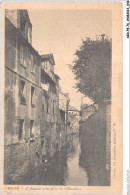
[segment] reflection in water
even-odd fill
[[[66,147],[68,148],[68,155],[69,155],[67,159],[68,175],[66,179],[65,180],[64,186],[65,185],[78,185],[76,186],[88,185],[88,181],[86,172],[85,171],[82,167],[79,167],[79,156],[81,151],[80,148],[79,137],[76,137],[76,135],[73,135],[69,136],[69,146],[71,145],[71,147]]]
[[[80,147],[79,138],[79,134],[68,135],[66,146],[62,148],[60,152],[56,154],[54,158],[53,158],[46,164],[40,165],[42,166],[33,169],[29,174],[25,176],[19,181],[17,181],[17,184],[28,185],[88,185],[88,180],[86,170],[79,166],[79,157],[81,152]]]
[[[86,124],[84,123],[85,124],[81,127],[83,131],[81,135],[80,136],[80,142],[79,139],[79,135],[77,134],[69,135],[67,139],[67,144],[61,150],[61,151],[56,154],[54,158],[52,158],[49,162],[38,167],[33,169],[29,174],[25,176],[19,181],[17,181],[17,184],[34,185],[70,185],[76,186],[85,185],[83,186],[91,185],[89,186],[98,185],[108,185],[105,168],[105,158],[104,147],[99,147],[97,146],[101,146],[100,142],[104,140],[98,139],[98,143],[97,141],[93,142],[93,138],[86,137],[84,129],[86,129]]]

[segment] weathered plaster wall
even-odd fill
[[[18,179],[21,175],[25,174],[30,168],[32,168],[41,162],[41,150],[40,131],[41,109],[41,99],[40,76],[40,63],[38,54],[30,47],[26,44],[20,40],[19,36],[13,28],[6,23],[6,30],[5,38],[6,42],[5,43],[5,102],[4,107],[5,105],[4,134],[4,150],[5,172],[5,183],[9,182],[10,180],[14,180]],[[20,47],[21,43],[24,43],[24,51],[27,46],[29,52],[36,56],[36,63],[34,64],[35,68],[34,74],[30,73],[32,68],[31,65],[26,57],[24,56],[26,67],[21,66],[20,61]],[[25,82],[25,104],[21,104],[20,97],[20,84],[21,80]],[[20,119],[24,119],[24,125],[22,138],[23,139],[19,140],[19,131]],[[30,120],[34,120],[34,137],[33,140],[30,136]],[[32,108],[31,101],[31,87],[34,87],[35,91],[35,102]],[[23,55],[26,55],[25,51]],[[16,14],[15,12],[11,14]]]
[[[54,156],[57,151],[61,149],[65,142],[65,125],[60,125],[59,102],[59,84],[58,79],[54,79],[56,82],[56,89],[57,93],[51,90],[50,88],[48,92],[42,89],[41,84],[41,70],[40,57],[38,54],[27,41],[25,38],[14,26],[18,27],[20,16],[17,10],[11,11],[11,10],[6,13],[12,24],[6,19],[5,48],[5,106],[4,147],[4,153],[5,167],[4,171],[5,183],[11,183],[16,180],[18,180],[21,176],[25,174],[35,166],[36,166],[43,162],[44,158],[42,159],[43,156],[50,158]],[[22,132],[22,139],[19,138],[20,120],[24,120],[24,126]],[[24,82],[24,97],[22,93],[22,96],[24,98],[24,102],[21,98],[21,81]],[[32,106],[31,99],[31,87],[35,88],[34,89],[34,102]],[[31,137],[30,123],[32,119],[34,121],[33,128],[33,137]],[[23,59],[21,63],[21,46],[23,49]],[[33,58],[33,61],[30,60]]]
[[[4,179],[4,183],[7,184],[12,183],[17,180],[29,171],[35,166],[39,165],[41,162],[41,156],[40,154],[41,150],[40,145],[40,141],[39,139],[35,139],[35,141],[33,142],[28,141],[20,143],[12,144],[8,146],[5,146],[4,151],[4,175],[5,175]]]

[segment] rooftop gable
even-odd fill
[[[42,60],[49,60],[54,66],[55,64],[54,57],[52,53],[51,54],[47,54],[41,55]]]
[[[22,16],[27,19],[25,20],[28,21],[31,23],[28,12],[27,10],[19,10],[20,14],[20,16]]]

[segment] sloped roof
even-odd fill
[[[33,47],[23,35],[19,29],[15,27],[11,21],[6,17],[5,18],[5,26],[6,24],[5,31],[8,33],[16,33],[16,37],[17,36],[17,32],[19,36],[22,41],[24,41],[24,44],[25,42],[28,46],[29,47],[34,51],[32,52],[36,52],[34,53],[39,56],[40,59],[41,57],[38,52],[39,51],[36,51]]]
[[[53,75],[58,79],[60,79],[60,77],[56,74]]]
[[[72,118],[76,116],[76,114],[72,113],[68,113],[68,117],[69,116]]]
[[[74,107],[69,105],[68,111],[75,111],[79,112],[79,110]]]
[[[44,60],[48,60],[52,61],[53,65],[55,65],[54,57],[52,53],[50,54],[45,54],[41,55],[41,58]]]
[[[96,108],[93,104],[89,105],[85,104],[83,104],[81,110],[85,110],[93,107],[94,108]]]

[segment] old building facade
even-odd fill
[[[42,108],[41,115],[41,136],[43,137],[42,144],[42,153],[43,161],[47,158],[49,158],[53,156],[56,152],[56,151],[60,149],[60,127],[59,108],[59,80],[60,78],[54,72],[54,67],[55,63],[54,59],[53,54],[47,54],[41,56],[42,60],[41,61],[41,104]]]
[[[49,160],[62,146],[64,142],[63,137],[63,133],[65,133],[65,124],[61,124],[61,118],[59,110],[59,76],[54,73],[54,69],[55,63],[53,54],[39,55],[37,51],[31,46],[32,36],[32,25],[29,18],[27,10],[6,10],[5,17],[5,99],[4,106],[5,110],[4,129],[4,167],[5,165],[4,174],[4,183],[7,184],[14,182],[25,174],[34,167]]]
[[[79,133],[79,126],[80,114],[79,110],[78,110],[74,107],[69,105],[68,112],[68,135],[72,134]]]
[[[41,92],[40,83],[40,56],[36,51],[31,45],[31,34],[32,26],[28,14],[26,10],[6,10],[5,23],[5,123],[4,132],[5,154],[4,156],[5,160],[5,182],[11,179],[15,180],[18,175],[22,175],[28,169],[38,164],[40,160],[40,103],[41,99],[40,96]],[[7,179],[6,175],[10,176]],[[34,161],[31,161],[33,157]]]
[[[60,87],[59,94],[59,110],[60,118],[61,134],[60,132],[61,141],[60,143],[64,144],[65,140],[66,142],[66,137],[68,130],[68,109],[70,100],[69,98],[69,94],[67,93],[63,93]]]

